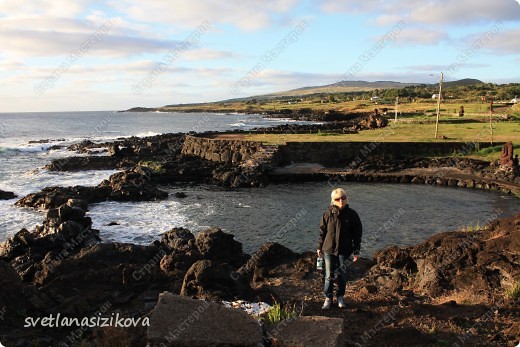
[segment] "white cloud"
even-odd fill
[[[488,1],[461,0],[457,1],[439,0],[430,6],[420,7],[412,11],[409,15],[410,20],[422,23],[461,25],[484,22],[507,21],[520,21],[520,7],[512,0]]]
[[[0,63],[0,73],[1,71],[5,71],[7,72],[15,70],[24,68],[24,63],[19,61],[11,60],[1,60]]]
[[[235,52],[229,51],[220,50],[204,49],[192,49],[182,54],[181,59],[192,60],[216,60],[232,58],[238,58],[241,56]]]
[[[91,31],[73,32],[64,31],[19,29],[0,28],[0,37],[5,55],[26,57],[45,56],[55,56],[68,55],[77,50],[97,33],[101,34],[99,42],[93,43],[85,54],[93,55],[122,56],[140,54],[147,52],[161,52],[177,48],[181,43],[180,41],[164,40],[157,40],[136,36],[124,36],[111,33],[111,23],[107,23],[107,28],[106,32],[103,28],[92,27]]]
[[[16,0],[3,0],[1,4],[0,13],[0,18],[7,16],[12,18],[43,17],[66,18],[74,18],[82,13],[90,1],[91,0],[76,0],[72,1],[60,0],[42,0],[27,2]]]
[[[395,39],[397,44],[406,45],[434,45],[438,43],[449,39],[449,35],[442,31],[431,30],[427,29],[415,28],[406,28],[398,34]]]
[[[203,0],[196,1],[190,0],[165,1],[159,0],[149,0],[145,2],[138,0],[114,0],[108,3],[120,13],[125,13],[128,17],[141,22],[152,22],[178,25],[187,28],[195,27],[205,20],[211,23],[229,24],[247,30],[256,30],[270,26],[273,22],[273,16],[288,13],[300,0],[273,0],[269,1],[253,0],[248,1],[238,0],[219,1]]]
[[[414,0],[399,0],[388,2],[377,0],[348,0],[340,2],[336,0],[320,0],[321,9],[325,12],[367,13],[375,16],[375,22],[379,24],[386,25],[402,20],[409,24],[463,25],[475,23],[479,23],[483,21],[520,21],[520,6],[513,0],[485,1],[463,0],[454,1],[448,0],[436,0],[424,2],[418,2]]]
[[[501,54],[511,54],[520,55],[520,29],[510,29],[512,30],[487,31],[486,33],[479,35],[473,35],[467,36],[464,40],[465,42],[474,43],[482,42],[482,50],[488,53]]]

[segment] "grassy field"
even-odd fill
[[[435,128],[437,100],[422,99],[416,102],[402,103],[398,104],[398,121],[394,122],[395,105],[383,104],[377,104],[367,100],[350,101],[333,103],[318,101],[291,102],[273,101],[258,103],[234,102],[179,106],[162,108],[166,111],[235,112],[264,113],[268,111],[275,111],[307,109],[327,111],[333,109],[338,112],[349,113],[371,113],[377,108],[381,113],[383,108],[387,108],[387,115],[390,119],[389,126],[381,129],[361,131],[356,134],[343,134],[320,132],[304,134],[289,133],[279,134],[259,134],[231,135],[245,140],[258,141],[268,144],[282,144],[288,142],[348,142],[352,141],[365,142],[443,142],[447,141],[466,142],[504,142],[511,141],[515,144],[520,144],[520,107],[501,104],[494,104],[494,111],[492,119],[492,134],[489,119],[489,104],[485,102],[464,102],[464,100],[451,100],[443,101],[440,110],[440,121],[438,131],[438,138],[435,138]],[[493,149],[484,152],[474,153],[475,157],[490,160],[500,157],[501,147],[496,145]],[[458,112],[460,106],[464,106],[465,113],[463,117],[459,117]]]
[[[396,124],[392,123],[387,127],[382,129],[361,131],[357,134],[316,133],[310,134],[251,134],[242,136],[243,140],[258,141],[267,144],[283,144],[287,142],[350,142],[354,141],[365,142],[443,142],[447,141],[474,142],[490,142],[491,136],[489,125],[484,123],[454,124],[439,124],[439,134],[447,136],[447,139],[434,139],[435,124]],[[513,141],[515,153],[520,150],[520,122],[501,122],[493,125],[493,143]],[[471,154],[467,157],[491,161],[500,158],[502,146],[497,145]]]
[[[372,102],[368,100],[362,100],[339,102],[324,102],[321,100],[307,100],[305,101],[292,102],[282,101],[264,101],[260,103],[234,102],[224,102],[189,105],[166,106],[158,109],[164,111],[197,111],[201,112],[205,111],[234,112],[254,112],[258,113],[269,112],[283,112],[283,110],[288,110],[309,109],[327,111],[332,109],[339,112],[351,113],[352,112],[373,112],[376,108],[380,110],[386,107],[390,113],[395,112],[395,104],[384,104]],[[471,116],[476,114],[483,115],[489,113],[489,104],[485,102],[473,102],[469,103],[461,100],[446,100],[441,105],[441,113],[446,116],[458,116],[458,110],[460,106],[464,106],[466,115]],[[424,99],[413,102],[401,102],[398,106],[398,112],[407,113],[413,113],[417,115],[429,115],[436,114],[437,101],[430,99]],[[494,111],[497,113],[508,113],[512,107],[499,104],[494,104]]]
[[[492,135],[488,116],[482,120],[462,122],[458,118],[447,118],[441,119],[438,129],[438,139],[435,138],[435,117],[424,117],[421,122],[410,122],[406,120],[395,122],[391,120],[388,126],[380,129],[360,131],[356,134],[342,134],[321,132],[305,134],[286,133],[282,134],[250,134],[244,135],[243,139],[254,141],[260,141],[266,144],[282,144],[288,142],[350,142],[354,141],[363,142],[444,142],[448,141],[463,142],[483,142],[492,143],[512,141],[516,151],[520,150],[520,119],[514,117],[508,121],[493,119],[493,133]],[[474,153],[470,156],[480,159],[491,160],[500,158],[501,145],[489,149]]]
[[[442,142],[449,141],[472,142],[491,142],[491,132],[489,123],[483,122],[453,123],[441,122],[439,125],[438,135],[440,139],[435,139],[435,123],[406,123],[398,122],[396,123],[392,120],[388,126],[380,129],[360,131],[358,134],[342,134],[318,132],[306,134],[296,134],[292,133],[282,134],[251,134],[243,136],[245,139],[275,144],[297,141],[310,142],[338,142],[361,141],[394,142]],[[493,122],[493,142],[505,142],[507,141],[520,142],[520,122],[514,121]],[[447,139],[442,139],[443,135]]]

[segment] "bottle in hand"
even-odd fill
[[[318,271],[322,271],[323,269],[323,259],[322,257],[318,257],[316,263],[316,268]]]

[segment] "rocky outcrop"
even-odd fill
[[[101,188],[97,187],[91,187],[75,186],[73,187],[48,187],[44,188],[39,192],[30,194],[17,201],[15,204],[22,207],[30,207],[40,209],[48,209],[57,208],[65,203],[70,199],[80,199],[90,203],[106,201],[111,191],[109,187],[105,187]]]
[[[147,332],[148,343],[154,345],[184,347],[226,346],[255,347],[263,345],[263,338],[262,329],[255,319],[240,310],[225,308],[219,304],[182,297],[167,292],[159,294],[159,300],[150,317],[150,326]]]
[[[485,341],[513,341],[516,327],[510,323],[514,318],[514,302],[504,299],[504,288],[509,288],[520,280],[520,216],[489,223],[486,230],[478,232],[452,232],[440,234],[414,247],[391,247],[376,253],[376,264],[361,260],[349,266],[349,283],[346,308],[341,315],[335,307],[329,312],[343,322],[311,316],[322,315],[322,275],[315,270],[315,252],[296,254],[276,243],[266,243],[250,258],[242,253],[242,246],[231,235],[214,228],[203,231],[196,236],[186,229],[175,228],[164,234],[161,240],[147,246],[116,243],[97,243],[95,231],[90,229],[83,235],[73,228],[67,229],[62,226],[72,222],[89,225],[85,215],[86,202],[76,200],[49,211],[44,225],[33,232],[22,230],[0,247],[0,284],[7,289],[0,291],[0,319],[7,312],[22,312],[38,317],[59,313],[71,317],[91,316],[102,307],[109,307],[108,314],[118,311],[129,317],[147,317],[155,305],[150,317],[152,323],[148,333],[149,342],[170,345],[214,345],[216,341],[224,345],[248,345],[244,331],[257,343],[262,343],[262,331],[255,321],[239,311],[227,309],[210,301],[253,298],[257,300],[300,303],[304,314],[312,317],[291,319],[266,329],[264,342],[286,345],[311,345],[316,336],[331,345],[342,343],[346,326],[351,332],[352,343],[363,340],[363,345],[380,345],[381,341],[391,336],[398,346],[404,336],[414,336],[418,343],[431,335],[406,326],[431,323],[430,316],[440,315],[434,324],[447,320],[449,326],[466,327],[456,335],[442,336],[452,343],[461,335],[468,344]],[[37,346],[56,345],[71,332],[66,329],[44,329],[20,328],[23,323],[18,315],[12,314],[17,319],[3,321],[0,325],[0,336],[7,345],[24,344],[22,337],[31,334],[46,336]],[[437,308],[416,300],[435,299],[456,291],[475,293],[478,305],[465,305],[455,302],[441,305]],[[480,316],[500,310],[498,325],[480,326],[471,337],[466,331]],[[476,333],[494,331],[498,335],[481,337]],[[501,300],[490,309],[484,306],[486,301],[495,302]],[[165,291],[182,295],[166,294],[158,295]],[[191,300],[188,296],[206,300]],[[135,345],[144,345],[140,339]],[[163,295],[171,296],[166,302]]]
[[[166,162],[174,159],[180,155],[181,148],[184,138],[184,134],[164,134],[148,137],[132,137],[112,142],[100,143],[96,143],[86,140],[68,147],[69,150],[84,154],[96,154],[105,153],[109,155],[97,156],[92,155],[77,157],[70,157],[51,160],[53,161],[44,167],[51,171],[69,171],[92,170],[127,169],[136,166],[142,161],[153,160]]]
[[[195,237],[189,230],[182,228],[175,228],[162,235],[161,244],[165,245],[168,249],[168,251],[161,259],[159,264],[160,268],[171,280],[171,290],[175,293],[180,293],[184,282],[184,277],[192,265],[196,262],[203,259],[203,257],[195,244]]]
[[[153,136],[141,137],[132,137],[120,139],[116,141],[101,143],[94,143],[90,141],[85,141],[69,146],[69,150],[87,154],[97,150],[102,149],[107,152],[110,156],[117,157],[147,157],[151,156],[158,157],[169,157],[179,155],[185,134],[181,133],[167,133]]]
[[[247,258],[242,249],[242,244],[234,239],[234,235],[223,232],[220,228],[209,228],[198,233],[195,242],[199,251],[205,259],[211,260],[220,263],[225,263],[237,268],[243,264],[247,259]]]
[[[109,200],[122,201],[145,201],[163,199],[167,198],[168,194],[158,189],[155,185],[150,182],[151,173],[151,169],[144,167],[138,166],[132,169],[114,174],[107,180],[105,180],[95,187],[85,187],[81,186],[67,187],[48,187],[37,193],[30,194],[16,202],[17,206],[45,209],[56,208],[64,204],[70,199],[80,199],[90,203],[95,203]]]
[[[16,195],[12,192],[0,190],[0,200],[8,200],[16,198]]]
[[[232,188],[247,187],[262,187],[267,183],[267,179],[264,168],[258,165],[252,166],[245,165],[243,166],[235,166],[223,165],[213,171],[213,181],[219,185]]]
[[[50,171],[70,171],[103,170],[109,170],[126,168],[135,166],[138,162],[133,159],[126,159],[122,160],[121,158],[109,156],[85,156],[81,157],[70,157],[58,159],[54,159],[48,164],[44,168]]]
[[[99,231],[91,228],[92,224],[90,217],[85,217],[86,201],[69,199],[66,203],[47,212],[47,216],[42,226],[36,226],[35,231],[31,232],[23,229],[0,245],[0,259],[10,262],[25,281],[33,281],[52,266],[62,258],[70,256],[78,252],[83,248],[100,242]]]
[[[505,288],[509,288],[520,280],[520,215],[489,224],[487,230],[470,232],[449,232],[436,235],[417,246],[404,248],[391,247],[378,252],[375,257],[377,263],[371,270],[369,276],[372,283],[382,290],[388,290],[392,291],[408,289],[434,297],[445,294],[455,289],[459,291],[465,291],[480,295],[485,299],[503,292]]]
[[[146,167],[136,166],[135,168],[114,174],[110,176],[109,180],[105,180],[97,186],[102,189],[106,187],[110,188],[110,193],[107,198],[108,200],[123,201],[145,201],[166,199],[168,195],[167,193],[157,188],[156,185],[150,182],[152,175],[152,170]]]
[[[153,293],[169,287],[170,281],[168,275],[160,271],[158,264],[161,258],[166,254],[165,250],[155,246],[141,246],[128,244],[109,243],[98,244],[84,248],[72,255],[60,255],[61,253],[48,253],[41,263],[42,269],[35,277],[34,282],[45,293],[54,300],[56,305],[48,310],[75,315],[87,314],[89,307],[99,307],[109,301],[113,307],[126,307],[126,311],[133,315],[145,313],[151,295],[154,302]]]

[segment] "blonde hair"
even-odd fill
[[[338,193],[345,196],[346,197],[347,195],[345,191],[341,188],[335,188],[331,193],[331,204],[335,203],[334,202],[334,196],[338,195]]]

